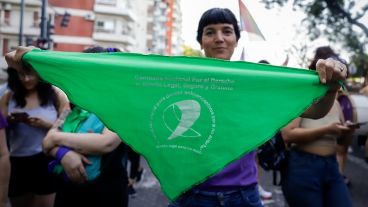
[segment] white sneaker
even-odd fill
[[[348,153],[353,153],[353,149],[350,145],[348,148]]]
[[[258,185],[259,194],[260,194],[262,200],[267,200],[272,199],[272,192],[269,192],[263,189],[264,188],[260,185]]]

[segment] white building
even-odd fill
[[[21,0],[0,0],[0,64],[0,69],[7,67],[3,56],[12,49],[18,46],[19,39],[20,23],[20,12],[21,8],[20,4]],[[26,0],[25,3],[24,13],[23,20],[23,35],[22,42],[24,45],[27,39],[29,42],[36,39],[39,34],[39,29],[41,5],[41,0]],[[3,75],[1,72],[0,76]]]
[[[181,31],[182,15],[180,7],[180,0],[153,0],[149,6],[148,17],[148,29],[147,46],[152,53],[166,55],[182,55],[182,45],[183,41],[181,37]]]
[[[47,18],[50,19],[54,27],[53,32],[50,37],[53,41],[51,45],[51,50],[64,51],[81,51],[85,48],[94,45],[99,45],[105,47],[115,47],[127,52],[144,53],[151,53],[167,55],[182,55],[181,18],[180,0],[76,0],[70,1],[52,0],[48,0],[47,14]],[[21,0],[0,0],[0,68],[7,67],[3,55],[18,46],[20,20]],[[27,45],[34,44],[40,35],[41,9],[42,5],[41,0],[25,0],[23,24],[23,36],[22,45]],[[60,26],[65,13],[71,14],[66,27]]]

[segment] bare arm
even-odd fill
[[[1,112],[4,117],[7,117],[8,113],[8,104],[9,100],[11,97],[11,93],[8,89],[3,95],[0,100],[0,102]]]
[[[7,146],[6,140],[5,129],[0,129],[0,172],[1,170],[0,177],[0,207],[5,207],[6,205],[7,200],[8,196],[8,187],[10,176],[10,167],[9,152]],[[0,116],[2,116],[2,114],[6,115],[7,113],[7,99],[9,98],[10,92],[8,91],[1,97],[0,102],[1,112]]]
[[[288,143],[303,143],[312,141],[322,137],[323,136],[327,134],[332,134],[338,136],[339,136],[346,131],[350,130],[348,127],[344,126],[337,122],[331,123],[327,125],[323,125],[319,127],[313,128],[301,128],[300,125],[300,118],[297,118],[284,128],[283,128],[281,132],[285,142]]]
[[[54,129],[50,130],[45,138],[43,143],[44,151],[46,152],[55,147],[60,146],[65,146],[71,148],[77,152],[88,155],[89,154],[104,154],[110,152],[116,148],[121,142],[120,138],[113,132],[106,128],[104,128],[102,134],[92,133],[73,133],[61,132]]]
[[[316,119],[321,118],[328,113],[332,106],[336,97],[337,91],[331,90],[333,91],[328,91],[325,96],[315,103],[306,111],[301,115],[301,117],[308,118]]]
[[[6,205],[8,194],[8,187],[10,176],[10,166],[9,153],[6,142],[5,131],[4,129],[0,129],[0,167],[1,171],[0,176],[0,207],[5,207]]]
[[[53,90],[54,89],[57,96],[58,102],[58,106],[57,110],[60,117],[60,113],[61,115],[66,105],[69,105],[69,101],[65,93],[60,89],[55,86],[53,86]]]
[[[320,59],[316,65],[316,70],[319,76],[321,84],[326,84],[330,86],[330,89],[324,97],[314,104],[306,111],[302,115],[302,117],[316,119],[324,117],[328,112],[332,106],[336,96],[337,92],[340,87],[339,81],[345,80],[347,75],[347,70],[346,66],[337,60],[329,59],[324,60]]]

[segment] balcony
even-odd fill
[[[115,6],[103,5],[99,4],[95,4],[94,7],[94,11],[97,13],[110,15],[114,15],[121,16],[128,20],[132,21],[136,21],[136,16],[134,13],[132,8]]]
[[[135,40],[131,37],[126,35],[112,33],[108,33],[95,31],[93,34],[93,38],[95,41],[108,42],[112,42],[123,43],[129,45],[133,45],[135,44]]]
[[[18,35],[19,31],[19,25],[9,25],[2,23],[0,26],[0,34]],[[23,29],[23,34],[25,35],[34,36],[38,36],[40,34],[40,30],[39,27],[30,27],[24,26]]]
[[[60,35],[52,35],[52,38],[55,43],[75,44],[88,45],[93,45],[96,43],[91,39],[93,38],[87,37],[70,36]]]
[[[12,8],[12,4],[14,7],[15,5],[19,5],[21,4],[21,0],[4,0],[0,2],[4,3],[3,4],[2,7],[3,5],[2,9],[9,10],[13,9]],[[39,0],[29,0],[25,1],[26,6],[29,7],[31,6],[36,7],[40,7],[42,4],[43,3]],[[0,6],[1,8],[1,4]]]

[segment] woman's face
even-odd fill
[[[204,51],[206,57],[216,58],[219,59],[230,60],[235,48],[237,45],[237,41],[235,32],[232,24],[224,23],[220,23],[218,24],[210,24],[204,27],[201,41],[202,39],[201,47]]]
[[[28,71],[21,70],[23,71],[18,71],[18,74],[21,81],[23,85],[26,89],[27,90],[34,90],[36,87],[39,81],[39,77],[37,73],[33,70],[32,69]]]

